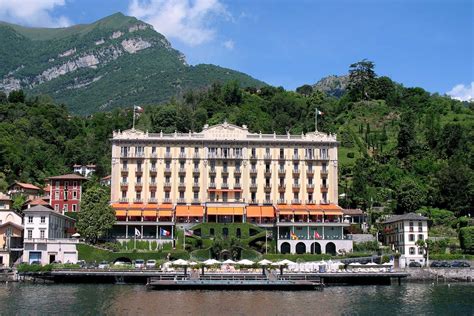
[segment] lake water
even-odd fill
[[[0,284],[0,315],[174,315],[289,315],[293,316],[308,315],[468,315],[474,315],[474,284],[428,284],[410,283],[388,286],[342,286],[326,287],[323,291],[299,292],[230,291],[147,291],[143,285],[117,285],[61,284],[40,285],[11,283],[7,284]]]

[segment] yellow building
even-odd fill
[[[117,238],[129,238],[135,235],[145,238],[173,238],[174,223],[221,222],[250,222],[262,225],[276,225],[277,206],[286,205],[291,209],[293,205],[312,205],[322,213],[325,205],[331,210],[338,204],[338,144],[335,136],[319,132],[296,135],[286,135],[250,133],[245,125],[241,127],[225,123],[213,126],[205,125],[201,133],[150,133],[132,129],[113,133],[112,145],[111,196],[112,205],[116,209],[117,221],[114,233]],[[339,207],[338,215],[343,215]]]

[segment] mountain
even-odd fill
[[[0,21],[0,90],[7,92],[22,88],[29,94],[49,94],[57,101],[66,104],[74,114],[85,114],[138,104],[156,104],[178,95],[188,89],[206,87],[215,82],[225,82],[236,80],[243,86],[259,87],[266,84],[243,73],[214,65],[204,64],[193,66],[187,64],[184,55],[172,47],[168,40],[149,25],[135,18],[118,13],[90,24],[78,25],[65,28],[29,28]]]
[[[317,83],[312,86],[314,90],[318,90],[323,92],[331,96],[340,97],[345,93],[347,85],[349,80],[349,76],[345,75],[341,76],[331,75],[320,79]]]

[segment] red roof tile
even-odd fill
[[[49,176],[48,180],[86,180],[88,179],[80,175],[76,174],[65,174],[67,175],[63,175],[50,177]]]

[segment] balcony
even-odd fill
[[[298,169],[293,169],[292,171],[293,177],[299,177],[300,173],[300,170]]]
[[[193,159],[197,160],[200,159],[200,154],[196,152],[194,152],[193,157]]]
[[[122,175],[123,174],[127,174],[129,171],[128,167],[122,167],[121,170]]]
[[[241,170],[240,168],[236,168],[234,171],[234,177],[240,177],[241,175]]]
[[[264,200],[263,203],[265,205],[272,205],[273,203],[273,201],[271,200]]]
[[[328,170],[323,169],[323,171],[322,169],[320,173],[321,177],[322,178],[327,178],[328,176]]]
[[[157,182],[150,182],[149,185],[150,190],[156,191],[157,186]]]
[[[292,199],[291,202],[291,204],[301,204],[301,200],[297,199]]]
[[[254,192],[257,191],[257,184],[255,183],[251,183],[250,186],[250,191]]]
[[[299,160],[300,159],[298,154],[293,154],[292,159],[293,160]]]
[[[216,189],[216,183],[215,182],[211,182],[210,184],[209,182],[209,188],[212,189]]]
[[[250,175],[256,176],[258,171],[257,170],[256,168],[251,168],[250,171]]]
[[[318,160],[327,161],[329,160],[329,155],[325,154],[327,155],[324,155],[320,156]]]
[[[191,203],[194,204],[200,204],[201,203],[200,199],[193,198]]]
[[[266,169],[264,173],[264,176],[267,178],[271,177],[272,173],[270,169]]]
[[[186,199],[184,198],[178,198],[177,203],[180,204],[186,204]]]
[[[257,160],[258,159],[256,153],[251,153],[250,156],[250,160]]]
[[[129,153],[130,152],[121,152],[120,155],[121,158],[126,158],[130,156]]]
[[[286,200],[282,199],[278,199],[277,202],[277,204],[286,204]]]
[[[293,192],[298,192],[300,189],[300,184],[298,183],[293,183],[292,186]]]
[[[179,155],[179,159],[186,159],[186,153],[184,152],[180,152]]]
[[[135,185],[135,189],[139,191],[140,189],[141,191],[143,187],[143,183],[141,182],[136,182]]]
[[[136,175],[141,175],[143,172],[143,168],[141,167],[137,167],[136,172],[135,170]]]
[[[124,188],[128,187],[128,182],[121,182],[120,185],[123,189]]]
[[[224,167],[221,172],[221,176],[226,177],[229,175],[229,172],[227,168],[224,169]]]
[[[307,192],[313,192],[314,190],[314,184],[310,183],[312,184],[307,184],[306,188],[307,186]]]
[[[165,152],[164,158],[168,160],[172,158],[172,156],[171,152]]]
[[[120,198],[119,201],[119,203],[128,203],[129,201],[129,199],[127,198]]]
[[[328,192],[328,186],[323,184],[321,186],[321,192],[324,193]]]
[[[158,156],[156,152],[152,152],[150,156],[152,159],[156,159]]]
[[[184,182],[180,182],[178,185],[179,192],[180,191],[184,191],[186,188],[186,183]]]
[[[227,183],[222,183],[221,185],[221,189],[228,189],[229,188],[229,184]]]
[[[270,153],[265,153],[264,156],[264,160],[269,161],[273,158],[272,157]]]
[[[184,168],[179,168],[178,173],[180,175],[185,175],[186,173],[186,169]]]
[[[199,176],[200,174],[200,169],[198,168],[194,168],[193,171],[193,175],[195,176]]]
[[[138,158],[144,158],[145,155],[143,151],[139,151],[141,152],[135,152],[135,157]]]
[[[278,186],[279,193],[280,192],[285,192],[286,188],[286,184],[282,183],[281,182]]]
[[[317,159],[315,155],[307,155],[303,158],[309,161],[317,160]]]
[[[250,199],[249,202],[249,204],[258,204],[258,200],[254,199]]]
[[[171,199],[169,198],[164,198],[163,201],[164,204],[171,203]]]
[[[166,167],[164,171],[164,174],[167,175],[171,175],[171,168],[170,167]]]
[[[155,204],[157,203],[157,199],[155,198],[149,198],[148,201],[148,203]]]
[[[306,204],[316,204],[316,201],[314,200],[306,200]]]
[[[264,187],[264,192],[267,193],[271,192],[271,186],[268,184],[267,183]]]
[[[135,198],[134,200],[133,198],[133,202],[136,203],[143,203],[143,199],[139,198]]]
[[[157,168],[155,167],[151,167],[150,170],[150,174],[152,175],[156,175],[157,173]]]
[[[194,182],[192,186],[193,191],[196,192],[194,191],[199,191],[200,189],[200,184],[198,182]]]
[[[285,177],[286,173],[285,169],[281,169],[281,167],[278,171],[278,176],[281,177]]]
[[[234,184],[233,188],[236,189],[241,189],[241,183],[234,183]]]
[[[330,201],[328,200],[320,200],[320,204],[323,205],[331,204],[330,203]]]
[[[165,190],[169,191],[170,189],[171,191],[171,182],[165,182],[163,186]]]
[[[312,169],[308,169],[306,173],[307,175],[307,177],[313,177],[314,175],[314,170]]]
[[[216,169],[212,167],[211,167],[209,171],[209,175],[212,176],[216,176]]]
[[[279,155],[278,158],[278,160],[283,161],[287,158],[283,155]]]

